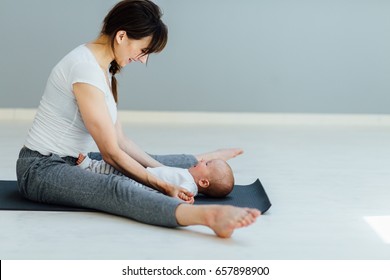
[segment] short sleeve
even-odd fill
[[[198,190],[197,185],[193,182],[185,182],[181,184],[181,188],[182,187],[188,190],[189,191],[195,196],[198,194]]]
[[[98,67],[92,63],[88,62],[81,62],[74,65],[71,70],[69,76],[69,81],[71,86],[76,83],[86,83],[96,87],[104,93],[107,91],[106,79],[102,70]]]

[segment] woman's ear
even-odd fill
[[[121,44],[126,37],[127,36],[126,31],[122,30],[119,30],[116,34],[115,38],[118,44]]]
[[[208,179],[201,179],[198,181],[198,185],[203,188],[205,188],[209,187],[210,183]]]

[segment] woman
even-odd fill
[[[239,149],[220,150],[196,156],[184,155],[150,156],[124,135],[117,114],[116,104],[118,99],[115,75],[121,68],[135,61],[146,63],[149,54],[162,51],[167,41],[167,28],[161,20],[161,12],[155,4],[148,0],[126,0],[118,3],[106,16],[100,36],[95,41],[79,46],[62,59],[54,68],[50,75],[38,110],[24,146],[21,151],[17,163],[17,174],[19,189],[23,196],[34,201],[49,203],[91,208],[137,220],[146,223],[163,226],[172,227],[201,224],[210,227],[219,237],[229,237],[235,229],[253,223],[260,214],[259,210],[216,205],[206,206],[192,205],[193,195],[185,189],[162,181],[146,171],[145,167],[156,167],[162,164],[185,167],[193,165],[200,159],[222,158],[226,160],[241,153]],[[132,180],[124,180],[121,176],[97,174],[80,169],[76,165],[78,154],[87,154],[94,141],[97,145],[100,153],[89,155],[95,158],[101,158],[128,177],[147,186],[157,189],[166,195],[146,191],[136,186]]]

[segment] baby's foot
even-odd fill
[[[85,155],[81,154],[79,154],[79,156],[76,162],[77,165],[80,165],[86,157]]]
[[[196,157],[198,161],[202,160],[209,161],[207,160],[218,159],[222,159],[226,161],[239,155],[243,153],[243,150],[239,148],[229,148],[225,149],[219,149],[212,152],[196,155]]]

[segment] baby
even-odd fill
[[[146,170],[162,180],[185,188],[194,194],[195,197],[198,193],[213,197],[225,197],[232,191],[234,184],[234,176],[231,168],[223,159],[215,159],[207,161],[201,160],[194,166],[187,169],[165,166],[152,168],[148,167]],[[87,156],[80,154],[76,164],[83,169],[102,174],[114,174],[124,176],[123,174],[107,163],[103,160],[92,160]]]

